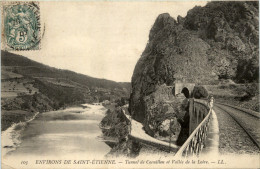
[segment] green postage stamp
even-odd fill
[[[3,29],[2,33],[5,50],[39,50],[40,48],[40,29],[41,31],[40,22],[40,12],[39,3],[37,2],[8,2],[4,4],[3,5],[3,25],[2,29]]]

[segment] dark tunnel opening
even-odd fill
[[[183,93],[186,98],[189,98],[190,94],[189,96],[189,90],[185,87],[184,87],[181,92],[182,93]]]

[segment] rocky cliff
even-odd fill
[[[170,116],[174,116],[176,128],[179,128],[184,117],[186,106],[185,101],[176,99],[169,99],[169,97],[157,97],[159,93],[169,86],[173,86],[176,81],[189,82],[204,84],[212,84],[217,83],[219,79],[231,79],[236,82],[251,82],[258,81],[259,72],[258,47],[259,36],[258,35],[258,2],[236,2],[210,2],[204,7],[197,6],[190,10],[185,18],[178,16],[176,20],[166,13],[159,15],[156,20],[150,31],[149,40],[145,49],[137,63],[132,78],[132,90],[129,109],[134,119],[138,120],[144,124],[146,131],[152,135],[156,134],[160,125]]]

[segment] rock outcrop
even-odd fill
[[[173,96],[169,96],[169,92],[165,92],[169,86],[174,86],[175,81],[190,82],[204,84],[214,84],[220,79],[231,79],[237,82],[249,81],[250,82],[257,81],[259,73],[258,46],[258,2],[243,2],[210,2],[204,7],[197,6],[190,10],[185,18],[178,16],[176,20],[166,13],[159,15],[150,31],[149,40],[145,49],[137,63],[132,78],[132,91],[129,105],[129,109],[134,119],[143,123],[146,131],[151,135],[155,135],[160,130],[160,126],[169,118],[176,119],[175,123],[182,123],[187,107],[186,101],[178,99]],[[177,134],[179,131],[179,124],[175,124]]]

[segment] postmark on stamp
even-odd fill
[[[3,31],[4,45],[5,50],[39,50],[40,48],[40,33],[41,29],[40,20],[40,13],[39,2],[34,2],[30,1],[32,2],[14,2],[8,3],[3,5],[3,26],[4,24]]]

